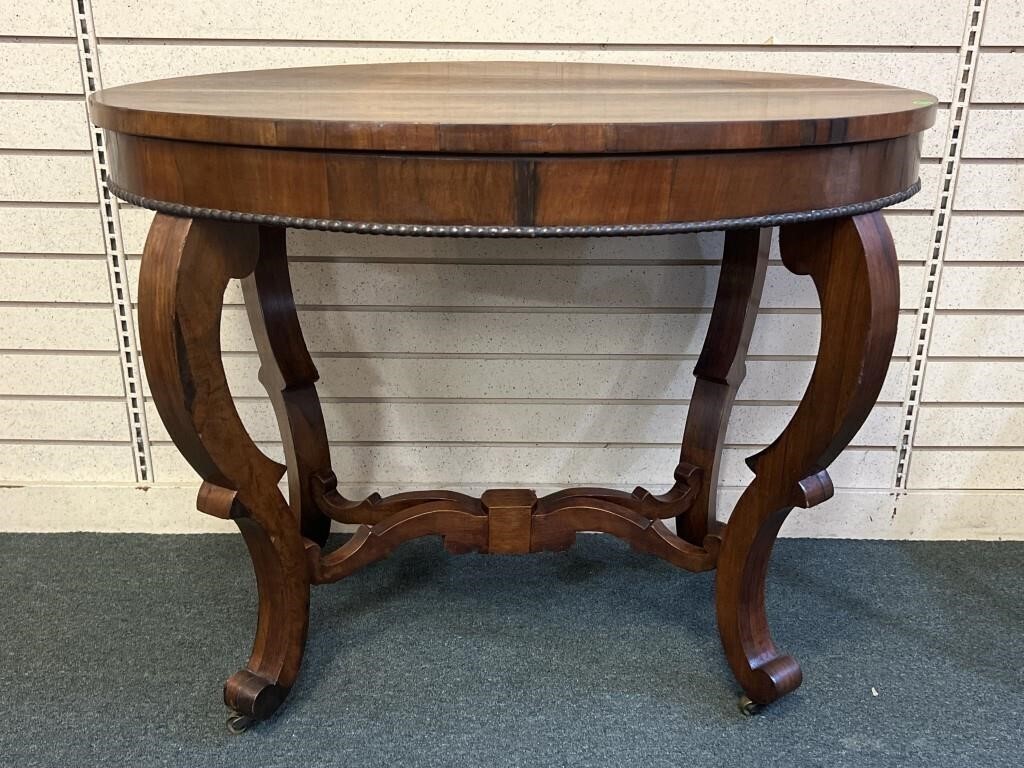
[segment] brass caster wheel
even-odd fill
[[[744,694],[739,697],[738,704],[739,708],[742,713],[747,716],[753,716],[761,712],[764,707],[765,706],[752,700]]]
[[[234,713],[228,717],[226,724],[228,731],[234,735],[238,735],[244,732],[252,726],[257,721],[252,716]]]

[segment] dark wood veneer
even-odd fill
[[[429,62],[315,67],[228,73],[170,79],[105,89],[90,99],[94,122],[117,133],[179,139],[212,144],[327,150],[492,154],[597,154],[752,149],[865,142],[919,133],[933,123],[937,100],[929,94],[878,84],[822,77],[674,67],[552,62]]]
[[[798,149],[603,156],[515,156],[421,155],[300,151],[203,144],[114,134],[108,139],[111,175],[121,188],[148,198],[206,208],[297,217],[411,224],[534,225],[600,225],[700,221],[828,208],[876,199],[907,189],[918,177],[917,136],[862,143]]]
[[[800,685],[800,667],[772,642],[764,607],[765,574],[774,539],[792,507],[813,507],[833,494],[827,468],[862,425],[877,397],[893,347],[898,309],[897,257],[881,213],[828,213],[823,221],[781,220],[781,254],[786,268],[813,279],[822,305],[821,347],[806,393],[779,439],[748,460],[755,477],[725,523],[714,512],[723,440],[760,300],[772,231],[739,228],[726,234],[721,275],[671,488],[665,494],[575,487],[540,498],[527,489],[490,489],[479,498],[441,489],[349,500],[339,492],[315,385],[318,375],[302,336],[289,279],[284,229],[252,222],[156,215],[145,249],[139,281],[140,333],[153,400],[177,448],[202,477],[199,510],[237,523],[251,554],[259,591],[259,618],[250,660],[224,686],[236,727],[270,716],[283,702],[299,671],[307,632],[310,587],[349,576],[413,537],[440,535],[451,552],[522,553],[568,549],[579,531],[604,531],[692,572],[716,568],[717,616],[726,656],[751,706],[769,703]],[[852,206],[903,191],[917,178],[920,133],[934,118],[934,98],[885,86],[815,78],[622,66],[468,63],[453,65],[375,65],[189,78],[106,90],[92,100],[93,117],[104,128],[113,176],[121,189],[164,203],[252,214],[405,224],[545,226],[700,222]],[[231,278],[241,278],[265,384],[279,422],[288,467],[269,459],[254,444],[239,418],[220,363],[220,323],[224,290]],[[324,551],[331,521],[359,526],[338,549]],[[288,499],[277,487],[287,471]]]

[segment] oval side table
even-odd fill
[[[451,552],[522,553],[568,549],[579,531],[605,531],[689,571],[716,569],[716,604],[720,637],[749,713],[795,689],[802,682],[799,665],[772,642],[764,607],[765,575],[774,539],[791,509],[819,505],[834,492],[826,469],[857,432],[877,398],[894,348],[899,288],[895,249],[880,210],[917,192],[920,135],[934,120],[936,100],[927,94],[869,83],[799,76],[661,67],[584,64],[470,62],[342,66],[232,73],[165,80],[102,90],[91,98],[91,117],[104,130],[114,195],[157,212],[146,244],[139,281],[140,336],[153,400],[176,446],[203,479],[198,509],[237,522],[251,554],[259,589],[259,620],[250,661],[224,685],[233,730],[268,717],[279,707],[298,675],[306,637],[310,586],[342,579],[414,537],[440,535]],[[552,237],[644,235],[725,230],[721,274],[671,488],[662,494],[576,487],[539,498],[530,490],[497,488],[477,498],[449,491],[424,491],[354,500],[339,494],[315,382],[319,378],[302,336],[290,284],[285,242],[287,227],[373,234],[466,237]],[[761,295],[772,227],[780,227],[781,258],[789,271],[812,277],[821,303],[821,341],[807,391],[779,438],[747,461],[755,476],[724,524],[715,515],[715,497],[724,436]],[[245,302],[261,362],[260,375],[277,412],[288,467],[266,457],[244,430],[226,382],[219,349],[223,292],[231,278],[242,278]],[[360,526],[334,551],[323,552],[331,520]],[[278,490],[287,472],[288,499]]]

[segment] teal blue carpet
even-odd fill
[[[391,558],[339,584],[315,589],[310,638],[302,676],[278,717],[238,737],[226,732],[220,685],[245,661],[254,628],[255,590],[245,549],[237,536],[0,535],[0,766],[484,766],[665,766],[1020,766],[1024,747],[1024,543],[901,543],[783,540],[777,548],[770,577],[770,613],[779,645],[802,661],[806,682],[797,692],[753,719],[737,712],[735,687],[717,641],[712,602],[713,575],[689,575],[605,537],[582,536],[572,552],[521,557],[447,556],[435,540],[408,543]]]

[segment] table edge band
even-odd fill
[[[514,238],[609,237],[660,235],[773,227],[870,213],[908,200],[922,189],[920,178],[904,190],[871,200],[827,208],[745,217],[646,224],[543,226],[457,225],[400,224],[296,217],[198,207],[149,198],[126,190],[108,177],[107,185],[113,195],[133,205],[176,217],[211,219],[264,226],[373,235],[436,237]]]

